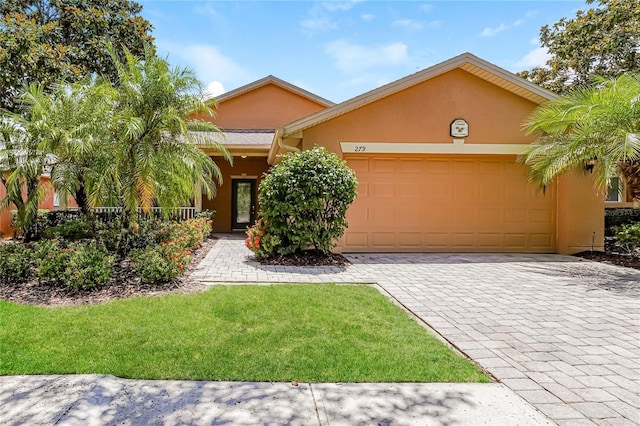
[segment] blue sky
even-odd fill
[[[582,0],[552,1],[302,1],[166,1],[138,0],[144,7],[142,15],[152,23],[159,52],[173,64],[190,67],[214,96],[271,74],[335,102],[340,102],[467,51],[513,72],[544,64],[547,52],[539,46],[538,36],[541,25],[556,23],[561,17],[574,17],[577,10],[589,8]]]

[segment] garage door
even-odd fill
[[[515,156],[419,156],[362,155],[344,156],[349,166],[355,171],[360,184],[357,197],[347,214],[349,226],[343,242],[345,251],[447,251],[510,252],[555,252],[555,188],[550,188],[544,195],[527,182],[525,167],[515,163]]]

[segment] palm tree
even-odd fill
[[[42,116],[36,111],[31,111],[27,93],[32,93],[38,96],[42,95],[42,90],[38,85],[33,85],[21,96],[20,113],[13,113],[6,111],[0,111],[0,183],[4,186],[6,194],[0,201],[0,211],[11,209],[15,209],[14,226],[17,235],[21,235],[27,241],[33,238],[35,234],[35,226],[39,204],[44,198],[46,191],[46,181],[41,178],[50,170],[51,156],[43,149],[42,142],[46,135],[46,129],[41,126]]]
[[[109,137],[110,123],[113,116],[113,106],[111,100],[115,94],[111,86],[98,80],[70,85],[56,85],[51,88],[50,93],[45,95],[42,90],[28,90],[23,97],[27,110],[32,117],[38,117],[38,125],[42,132],[41,149],[52,154],[51,177],[53,186],[60,194],[65,203],[70,195],[74,197],[82,213],[86,216],[90,216],[92,207],[106,203],[113,191],[102,191],[106,184],[100,187],[99,182],[105,181],[105,171],[109,156],[107,141]]]
[[[608,187],[612,178],[621,175],[625,178],[629,192],[636,200],[640,198],[640,75],[625,74],[615,79],[597,78],[594,86],[575,89],[566,95],[541,105],[531,115],[525,125],[529,134],[536,133],[538,138],[525,155],[524,162],[530,166],[530,178],[544,188],[560,175],[572,169],[585,169],[585,165],[590,164],[595,178],[595,185],[598,190],[604,192]]]
[[[177,67],[170,67],[167,61],[156,56],[147,47],[144,58],[134,57],[126,48],[123,63],[118,59],[111,49],[118,75],[113,134],[113,162],[112,177],[119,194],[125,225],[135,223],[137,207],[147,212],[156,203],[161,207],[171,208],[189,204],[199,190],[209,197],[215,196],[216,182],[221,183],[222,177],[218,166],[198,147],[204,145],[218,150],[230,162],[232,158],[223,145],[212,138],[222,133],[212,124],[187,118],[194,113],[213,115],[211,108],[203,101],[201,84],[191,70]]]

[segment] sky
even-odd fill
[[[334,102],[338,103],[468,51],[513,73],[544,64],[549,55],[539,42],[539,30],[544,25],[552,25],[563,17],[573,18],[578,10],[590,8],[583,0],[518,1],[374,1],[370,0],[334,1],[213,1],[137,0],[143,7],[142,16],[151,22],[159,54],[173,64],[194,70],[210,95],[215,96],[267,76],[272,75]]]

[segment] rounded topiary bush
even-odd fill
[[[346,164],[335,155],[320,147],[311,150],[289,154],[266,174],[259,187],[260,214],[256,225],[248,231],[247,245],[259,257],[266,257],[273,254],[287,255],[306,248],[313,248],[325,254],[330,252],[337,240],[343,235],[347,225],[345,217],[347,209],[355,198],[357,185],[355,174]]]

